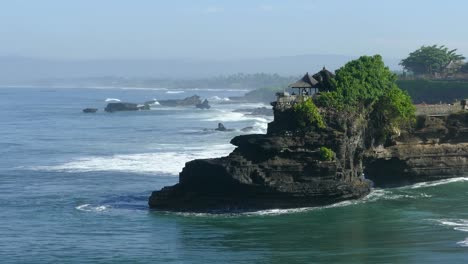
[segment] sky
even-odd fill
[[[422,45],[442,44],[452,48],[457,48],[461,54],[468,55],[468,31],[465,20],[468,10],[468,1],[464,0],[377,0],[230,0],[124,0],[0,0],[0,56],[18,56],[61,59],[151,59],[189,58],[213,60],[255,58],[302,55],[307,54],[335,54],[352,56],[378,54],[393,58],[402,58]]]

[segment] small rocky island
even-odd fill
[[[396,78],[384,65],[379,55],[371,57],[366,56],[348,63],[334,74],[325,69],[314,75],[307,74],[289,87],[297,90],[297,94],[278,93],[276,102],[272,102],[275,120],[269,124],[267,135],[244,135],[235,137],[230,142],[238,148],[226,157],[188,161],[180,174],[178,184],[153,192],[149,200],[150,208],[161,210],[205,212],[224,212],[319,206],[363,197],[369,194],[374,183],[380,186],[398,186],[416,182],[443,179],[467,174],[468,142],[468,113],[460,108],[460,112],[441,116],[415,116],[415,109],[408,95],[395,86]]]

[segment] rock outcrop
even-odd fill
[[[150,106],[146,104],[145,105],[141,105],[133,103],[115,102],[117,103],[108,103],[108,104],[104,110],[107,112],[126,111],[149,110],[150,108]]]
[[[326,130],[316,130],[300,134],[291,132],[287,127],[293,113],[278,106],[275,109],[275,121],[270,123],[267,135],[244,135],[233,138],[231,143],[237,147],[229,156],[213,159],[194,160],[187,163],[180,175],[178,184],[153,192],[149,200],[150,208],[162,210],[191,211],[212,211],[254,210],[272,208],[285,208],[317,206],[363,197],[370,192],[371,183],[362,177],[363,169],[362,163],[364,122],[349,122],[335,114],[328,117],[329,125]],[[336,152],[336,157],[330,161],[321,160],[319,150],[323,145]]]
[[[175,107],[186,106],[196,106],[197,104],[201,104],[202,102],[199,96],[196,95],[182,99],[178,99],[160,100],[158,101],[160,105],[165,106]]]
[[[230,131],[234,131],[234,129],[228,129],[223,125],[225,124],[219,123],[218,122],[218,127],[214,130],[217,131],[226,132]]]
[[[82,110],[84,113],[95,113],[99,110],[96,108],[86,108]]]
[[[421,182],[430,181],[463,176],[468,176],[468,113],[461,113],[435,117],[419,116],[418,118],[416,130],[411,133],[403,133],[401,136],[397,137],[391,146],[374,148],[370,149],[366,154],[366,168],[365,173],[367,178],[371,179],[377,187],[384,187],[401,186]]]

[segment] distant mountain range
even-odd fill
[[[93,78],[110,77],[114,78],[151,79],[198,79],[238,73],[276,73],[283,76],[298,76],[307,71],[316,72],[324,66],[331,70],[335,70],[348,61],[357,57],[338,55],[322,55],[312,54],[310,55],[286,56],[278,57],[247,59],[215,60],[189,59],[107,59],[85,60],[56,60],[9,56],[0,57],[0,84],[29,84],[37,82],[50,82],[58,79],[62,81],[68,80],[72,81],[83,78]],[[398,64],[399,60],[386,58],[386,63],[393,70],[400,70]]]

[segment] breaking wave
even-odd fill
[[[105,99],[105,102],[121,102],[121,100],[116,98],[109,98]]]
[[[224,102],[229,101],[231,100],[227,97],[211,96],[213,97],[209,97],[207,100],[211,102]]]
[[[229,144],[211,146],[207,148],[197,147],[187,147],[177,151],[171,151],[163,150],[162,152],[152,153],[127,154],[107,156],[92,156],[79,158],[59,165],[43,166],[38,166],[27,168],[32,170],[49,171],[76,172],[109,171],[114,171],[135,173],[142,174],[153,174],[176,175],[182,170],[186,162],[194,159],[213,158],[228,155],[235,147]]]
[[[350,200],[344,201],[329,205],[324,206],[312,207],[293,208],[287,209],[273,209],[261,210],[250,212],[244,212],[223,214],[209,213],[197,213],[179,212],[173,214],[184,216],[196,216],[200,217],[207,216],[233,217],[244,216],[269,216],[299,213],[344,207],[385,200],[414,199],[427,198],[431,196],[424,193],[412,194],[397,194],[387,190],[377,189],[373,189],[369,195],[363,198],[355,200]]]
[[[90,204],[84,204],[76,207],[74,208],[80,211],[89,212],[102,212],[107,210],[111,208],[110,206],[104,205],[99,205],[95,206]]]
[[[402,187],[405,188],[409,188],[414,189],[430,187],[447,184],[457,182],[463,182],[468,181],[468,177],[459,177],[455,178],[447,179],[437,181],[425,182],[417,183],[407,187]]]

